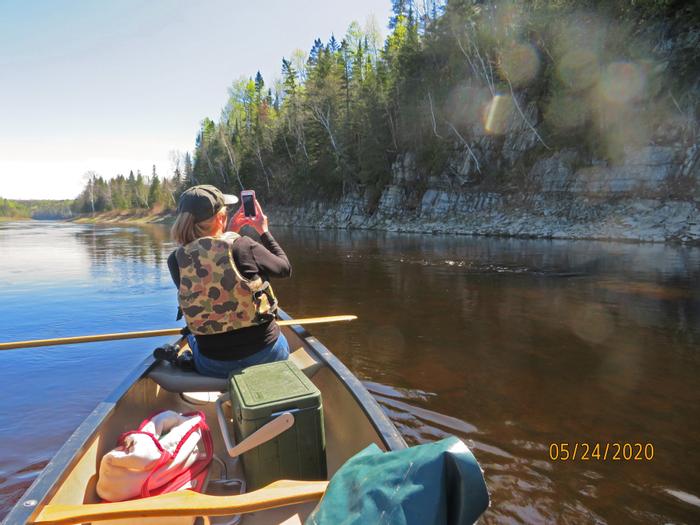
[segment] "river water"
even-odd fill
[[[275,284],[282,306],[295,317],[354,312],[361,318],[353,323],[313,327],[313,332],[367,385],[411,445],[454,434],[468,442],[484,469],[493,502],[482,523],[700,523],[700,345],[700,249],[676,246],[565,241],[543,241],[378,233],[276,229],[274,233],[293,261],[293,278]],[[0,223],[0,341],[174,327],[175,293],[165,261],[173,246],[164,227],[106,227],[53,222]],[[81,421],[159,341],[138,340],[0,352],[0,518],[7,511]],[[581,459],[584,444],[601,444],[601,459]],[[624,460],[624,443],[649,445],[643,451],[632,449],[634,460]],[[571,453],[578,442],[577,460],[562,461],[565,447]],[[602,451],[607,443],[613,447],[605,460]],[[619,460],[611,459],[617,443]]]

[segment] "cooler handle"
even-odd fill
[[[217,417],[226,449],[230,457],[236,457],[276,437],[290,428],[294,423],[294,417],[292,413],[288,412],[283,412],[237,444],[233,445],[229,430],[229,425],[223,411],[223,403],[230,401],[230,393],[225,393],[218,398],[216,402],[216,407]]]

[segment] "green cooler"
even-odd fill
[[[320,392],[297,366],[287,360],[249,367],[230,376],[229,383],[232,406],[235,438],[238,443],[283,412],[291,412],[295,418],[293,426],[275,438],[243,454],[242,458],[248,488],[253,490],[280,479],[305,480],[323,480],[327,479],[325,440],[322,405]]]

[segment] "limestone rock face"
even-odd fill
[[[465,146],[457,151],[457,153],[450,158],[444,173],[444,179],[452,186],[456,186],[460,188],[475,184],[478,181],[480,172],[480,163],[484,161],[479,159],[481,156],[481,151],[478,145],[475,144],[468,147]]]
[[[516,101],[524,114],[522,116],[514,105],[509,120],[502,149],[502,156],[507,162],[511,166],[526,152],[536,146],[539,140],[533,129],[537,129],[540,120],[537,106],[533,101],[527,104],[522,100]]]
[[[384,189],[373,213],[368,209],[368,195],[350,193],[335,203],[310,202],[299,208],[273,208],[269,210],[271,223],[319,228],[354,228],[406,232],[456,233],[462,234],[587,239],[620,239],[656,242],[672,241],[700,244],[700,145],[686,146],[652,146],[627,150],[620,165],[610,165],[603,161],[584,161],[581,153],[573,149],[561,149],[535,161],[527,174],[530,190],[526,192],[505,188],[479,189],[479,185],[463,187],[453,183],[456,179],[445,174],[424,179],[427,189],[421,194],[416,194],[416,183],[419,179],[413,155],[401,155],[392,167],[392,183]],[[461,174],[468,178],[474,176],[474,163],[464,160]],[[464,159],[470,154],[463,152]]]
[[[685,182],[688,187],[688,190],[690,194],[695,201],[700,201],[700,144],[693,144],[687,151],[679,172],[679,178],[681,183]]]
[[[437,219],[449,217],[453,204],[458,200],[458,195],[454,193],[430,189],[425,192],[421,201],[420,216],[426,218]]]
[[[676,173],[680,166],[675,160],[675,152],[671,147],[652,146],[643,148],[627,151],[622,165],[616,166],[594,166],[582,168],[575,173],[572,181],[567,190],[576,193],[604,196],[628,194],[629,195],[646,193],[661,194],[665,189],[665,185],[672,174]]]
[[[578,153],[574,150],[570,149],[566,149],[558,152],[551,156],[537,160],[530,171],[530,179],[534,181],[540,188],[544,192],[563,192],[568,190],[573,181],[574,166],[577,161]]]
[[[382,214],[387,214],[400,213],[404,206],[405,192],[401,186],[395,185],[391,185],[386,187],[381,196],[378,207],[378,212]]]
[[[409,152],[397,156],[391,167],[393,185],[410,184],[416,181],[418,177],[416,168],[415,155]]]

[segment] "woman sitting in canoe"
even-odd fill
[[[234,195],[225,195],[212,185],[199,185],[187,189],[180,197],[172,235],[179,246],[168,258],[168,267],[178,290],[179,318],[183,315],[192,334],[189,338],[196,370],[203,375],[226,378],[230,371],[253,365],[286,359],[289,354],[288,343],[274,319],[277,302],[269,282],[270,277],[290,277],[291,267],[288,258],[268,230],[268,221],[259,204],[255,201],[256,214],[252,217],[245,216],[242,206],[235,214],[226,233],[226,206],[239,202]],[[261,244],[238,233],[245,224],[252,227],[260,234]]]

